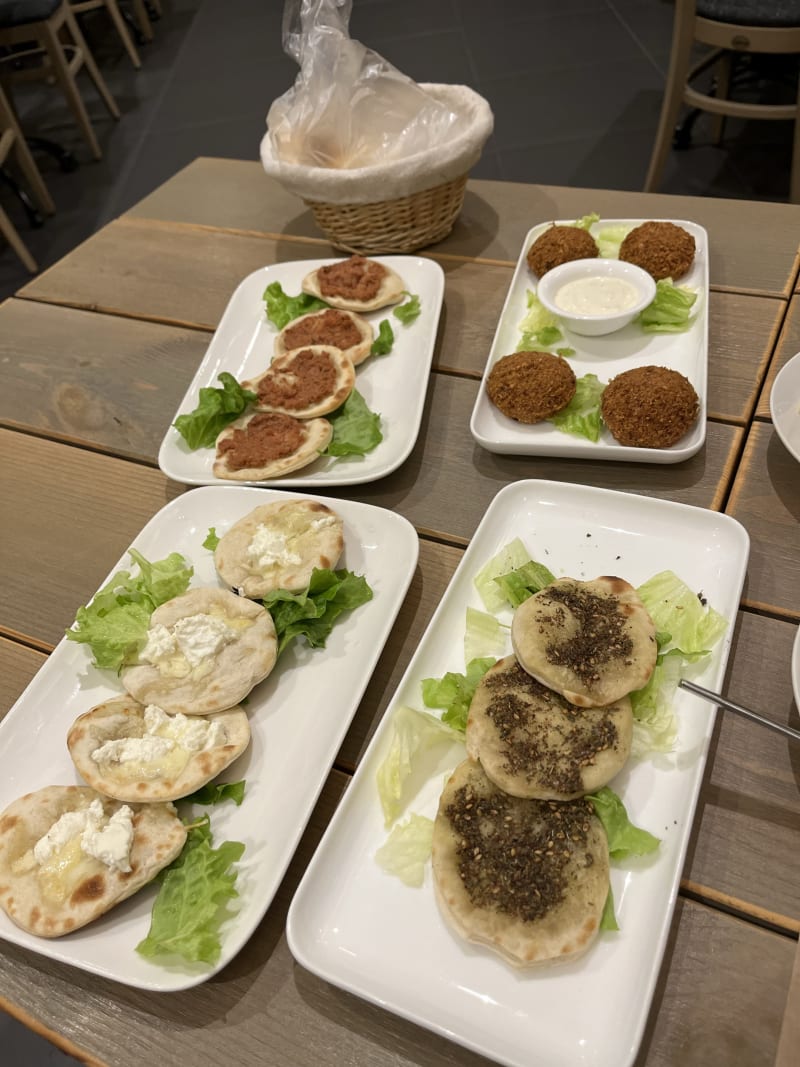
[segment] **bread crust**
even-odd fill
[[[261,465],[236,469],[231,467],[226,455],[219,450],[220,443],[232,437],[236,431],[246,430],[251,421],[262,412],[255,411],[240,417],[223,429],[216,439],[217,455],[212,468],[215,477],[237,481],[260,481],[277,478],[310,465],[317,459],[333,437],[333,427],[327,419],[319,418],[299,420],[304,438],[301,446],[291,453],[263,463]]]

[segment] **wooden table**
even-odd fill
[[[798,727],[788,664],[800,610],[800,470],[775,435],[769,418],[768,391],[777,368],[800,347],[799,263],[800,207],[473,181],[454,233],[430,252],[446,272],[445,302],[420,440],[401,469],[375,484],[337,493],[392,508],[413,522],[421,539],[420,562],[408,596],[278,895],[251,942],[216,978],[186,993],[159,995],[123,987],[1,943],[0,1005],[86,1062],[136,1067],[144,1062],[333,1065],[485,1063],[481,1058],[323,982],[293,963],[283,931],[293,890],[489,500],[509,481],[533,476],[617,488],[726,511],[746,525],[753,544],[726,687],[734,698]],[[0,600],[0,706],[5,713],[42,663],[74,616],[150,516],[184,489],[161,474],[155,461],[160,440],[238,280],[261,265],[331,254],[304,205],[268,180],[256,163],[201,158],[0,306],[0,358],[6,379],[0,400],[3,498],[6,503]],[[467,428],[481,373],[522,239],[533,222],[591,212],[608,217],[668,217],[693,219],[709,229],[711,275],[709,418],[706,448],[676,467],[493,455],[475,445]],[[800,933],[800,749],[777,735],[732,717],[718,717],[669,944],[637,1064],[758,1065],[775,1061]],[[795,989],[780,1048],[784,1064],[792,1063],[800,1000]]]

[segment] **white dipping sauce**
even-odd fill
[[[608,276],[599,275],[575,279],[566,283],[557,290],[553,299],[556,306],[566,313],[580,315],[610,315],[622,312],[632,307],[638,302],[640,295],[639,290],[627,280]]]

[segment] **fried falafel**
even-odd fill
[[[689,271],[694,261],[696,247],[694,237],[684,229],[670,222],[658,221],[648,221],[638,226],[627,234],[620,246],[619,259],[635,264],[648,272],[656,281],[667,278],[678,279]]]
[[[573,260],[599,257],[599,248],[593,237],[584,228],[568,225],[559,225],[553,224],[536,239],[527,253],[527,263],[532,272],[540,277],[555,267]]]
[[[503,357],[497,362],[488,375],[486,385],[489,399],[504,414],[518,422],[532,424],[545,420],[565,408],[576,392],[576,376],[564,358],[547,352],[522,351]]]
[[[601,402],[601,415],[610,432],[619,443],[636,447],[667,448],[678,442],[688,431],[697,419],[699,408],[699,398],[694,388],[685,376],[672,369],[653,365],[648,365],[623,372],[612,379],[604,389]]]

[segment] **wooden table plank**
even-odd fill
[[[743,601],[746,606],[777,612],[795,620],[800,620],[800,604],[796,592],[800,585],[800,483],[797,463],[785,448],[770,424],[755,422],[749,433],[727,506],[726,511],[745,526],[751,538],[750,557]]]
[[[789,304],[773,357],[770,362],[767,374],[760,393],[756,410],[757,417],[770,419],[770,394],[776,375],[791,358],[800,351],[800,296],[794,296]]]
[[[557,218],[572,219],[594,211],[606,217],[691,219],[709,230],[711,285],[728,289],[789,297],[797,277],[800,224],[800,206],[765,202],[748,202],[745,226],[742,201],[711,198],[545,186],[501,181],[469,180],[463,209],[451,234],[433,248],[438,253],[516,262],[525,235],[535,224]],[[303,203],[263,173],[260,163],[199,158],[135,206],[129,214],[138,218],[159,218],[242,230],[324,239]]]
[[[16,642],[0,637],[0,721],[4,717],[46,660],[46,655]]]
[[[796,953],[791,984],[787,1000],[780,1037],[778,1050],[775,1061],[775,1067],[795,1067],[797,1052],[800,1047],[800,946]]]

